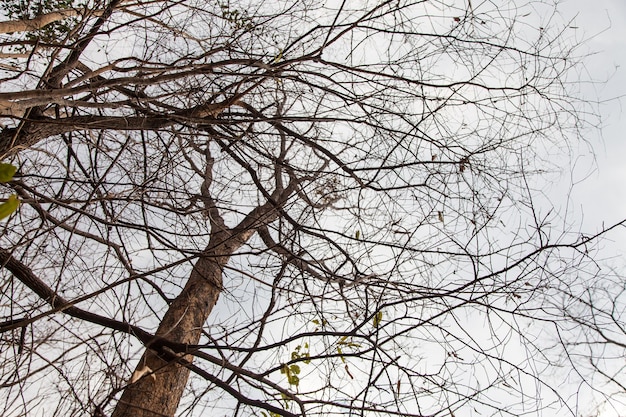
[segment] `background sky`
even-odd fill
[[[585,181],[574,187],[570,202],[572,208],[584,216],[584,228],[587,232],[598,230],[603,222],[607,226],[626,218],[626,32],[626,0],[565,0],[561,5],[560,10],[564,17],[573,20],[576,36],[586,41],[580,51],[590,54],[584,61],[584,72],[580,74],[582,79],[586,78],[595,83],[585,83],[582,87],[582,92],[590,99],[595,99],[599,101],[598,109],[601,116],[602,130],[590,129],[587,136],[595,151],[595,167],[592,163],[591,152],[577,167],[575,179],[580,180],[593,168],[591,174]],[[610,235],[612,242],[605,242],[607,256],[616,253],[626,254],[626,229],[621,228]],[[625,260],[620,257],[613,260],[615,266],[626,265]]]
[[[601,129],[589,129],[585,131],[585,139],[593,146],[593,152],[589,151],[578,160],[573,174],[575,182],[585,179],[573,188],[568,200],[569,208],[577,216],[583,215],[582,230],[588,233],[600,230],[603,226],[609,226],[626,218],[626,0],[562,0],[559,9],[564,18],[572,20],[575,36],[584,42],[579,52],[588,54],[579,77],[586,82],[581,85],[581,93],[591,100],[598,100],[596,109],[601,117]],[[626,228],[622,227],[612,232],[601,245],[600,258],[605,258],[603,265],[614,268],[619,277],[626,277]],[[605,408],[600,410],[598,417],[626,417],[626,408],[619,410]]]

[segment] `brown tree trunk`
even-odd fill
[[[197,261],[183,290],[170,306],[157,331],[157,335],[172,341],[189,344],[198,344],[204,324],[216,303],[222,288],[222,271],[235,248],[222,244],[209,251]],[[162,359],[152,350],[148,348],[138,364],[134,375],[144,375],[135,382],[130,383],[125,390],[111,417],[140,417],[173,416],[183,394],[189,374],[189,369],[177,363],[167,362]],[[192,362],[193,357],[189,355],[185,359]]]
[[[269,224],[278,217],[279,209],[296,187],[299,181],[291,181],[286,188],[277,187],[266,203],[255,208],[234,228],[226,228],[222,219],[206,189],[212,229],[211,239],[206,249],[196,263],[185,286],[178,297],[174,300],[165,314],[156,335],[173,342],[189,344],[198,344],[205,323],[221,292],[223,270],[232,255],[247,242],[259,227]],[[142,375],[140,379],[130,383],[124,391],[111,417],[170,417],[174,415],[184,391],[190,370],[175,361],[164,361],[148,346],[133,375]],[[212,158],[207,165],[207,188],[212,179]],[[193,361],[193,355],[188,355],[183,358],[189,362]]]

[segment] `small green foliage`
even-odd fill
[[[262,410],[261,415],[263,417],[281,417],[281,415],[277,413],[273,412],[269,412],[269,414],[263,411]]]
[[[3,219],[9,216],[16,211],[19,206],[20,202],[17,195],[11,195],[4,203],[0,204],[0,219]],[[0,163],[0,183],[5,183],[11,181],[17,169],[14,165],[5,163]]]
[[[303,363],[307,364],[310,363],[309,347],[308,343],[305,343],[304,346],[300,345],[297,346],[291,354],[291,360],[303,359],[304,357]]]
[[[0,163],[0,183],[5,183],[11,181],[17,169],[17,167],[11,164],[4,163]]]
[[[19,206],[20,202],[17,195],[11,195],[6,202],[0,204],[0,220],[7,217],[17,210]]]
[[[317,326],[325,327],[328,323],[325,319],[323,319],[321,321],[317,319],[313,319],[311,322]],[[316,328],[315,331],[318,331],[319,329],[320,328]]]
[[[300,372],[300,367],[297,365],[294,364],[290,365],[283,365],[281,368],[281,374],[285,374],[287,378],[288,383],[291,385],[298,386],[300,380],[298,376]]]
[[[360,347],[361,345],[352,341],[348,340],[348,336],[344,336],[338,341],[337,352],[340,357],[340,358],[344,364],[346,363],[342,347],[354,348],[356,349]]]
[[[254,29],[254,25],[251,18],[247,14],[245,11],[243,13],[236,9],[231,9],[229,3],[220,3],[219,7],[220,7],[222,14],[222,18],[228,22],[231,26],[233,28],[237,30],[243,29],[248,31]]]
[[[372,323],[374,327],[378,327],[382,321],[383,316],[383,312],[382,311],[378,311],[375,315],[372,321]]]
[[[293,364],[289,365],[283,365],[281,368],[281,373],[286,375],[289,384],[297,387],[300,380],[298,376],[301,372],[301,367],[297,364]],[[304,345],[298,345],[291,353],[290,357],[292,361],[296,361],[301,360],[301,362],[305,364],[309,364],[310,362],[309,346],[308,343],[304,343]]]
[[[283,49],[280,49],[279,53],[276,55],[273,61],[274,64],[278,63],[282,58],[283,56]]]
[[[337,349],[338,354],[339,354],[342,361],[344,363],[346,362],[344,357],[343,356],[343,352],[340,346],[338,346]]]
[[[341,345],[353,348],[358,348],[362,346],[359,344],[348,340],[348,336],[344,336],[339,340],[338,345]]]

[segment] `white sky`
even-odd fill
[[[599,109],[602,119],[602,131],[590,132],[589,139],[595,150],[596,163],[595,170],[587,180],[575,187],[571,199],[572,208],[582,212],[584,216],[584,229],[589,232],[600,229],[602,222],[607,226],[626,218],[626,195],[625,191],[626,169],[626,71],[626,0],[565,0],[561,5],[560,9],[565,17],[574,19],[572,25],[577,27],[576,36],[588,40],[584,49],[592,53],[585,61],[587,76],[599,83],[583,85],[583,92],[590,98],[596,98],[604,102]],[[607,243],[606,247],[612,251],[617,250],[626,254],[626,230],[622,228],[610,236],[615,244]],[[581,164],[578,180],[589,165],[589,160]],[[617,259],[615,265],[625,265],[624,259]]]
[[[588,129],[586,138],[595,150],[595,164],[591,152],[579,160],[574,173],[574,181],[582,180],[592,170],[591,175],[574,187],[569,199],[569,210],[573,210],[575,215],[583,215],[582,231],[589,233],[600,230],[603,226],[609,226],[626,218],[626,0],[562,0],[559,9],[565,19],[572,19],[576,38],[586,41],[580,51],[591,54],[585,59],[585,72],[581,74],[581,81],[592,80],[596,83],[583,83],[580,91],[589,99],[598,100],[602,126],[601,130]],[[622,227],[608,235],[609,240],[602,243],[600,258],[611,258],[605,264],[616,268],[618,273],[626,277],[626,229]],[[597,417],[626,417],[626,409],[616,410],[601,409]]]

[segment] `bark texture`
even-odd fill
[[[120,117],[98,116],[77,116],[59,119],[43,117],[29,119],[28,122],[15,128],[5,128],[0,133],[0,156],[5,157],[31,147],[49,137],[81,130],[105,129],[125,131],[132,130],[157,130],[168,126],[174,123],[170,118],[157,116],[153,117]]]
[[[4,34],[17,32],[34,31],[40,29],[51,23],[70,17],[74,17],[79,15],[78,10],[67,9],[69,10],[61,10],[43,14],[32,19],[27,19],[7,21],[0,22],[0,33]]]
[[[195,345],[200,339],[202,328],[218,298],[222,287],[222,269],[230,258],[226,246],[210,251],[203,257],[198,260],[185,287],[171,305],[160,324],[157,335],[169,340]],[[163,360],[152,350],[148,348],[139,363],[134,375],[143,372],[143,376],[127,387],[117,405],[112,417],[132,416],[139,417],[173,416],[177,408],[184,391],[190,371],[183,365]],[[193,356],[187,355],[185,359],[192,361]]]
[[[274,221],[280,213],[280,208],[295,190],[298,182],[294,180],[286,188],[279,187],[270,195],[266,203],[255,208],[235,228],[226,228],[218,210],[207,191],[207,206],[213,230],[209,244],[195,265],[185,286],[179,295],[172,303],[163,318],[156,335],[171,342],[195,345],[199,342],[204,324],[216,303],[222,288],[222,280],[223,270],[232,255],[247,242],[257,229]],[[188,380],[190,372],[188,368],[174,360],[164,360],[148,345],[146,351],[137,366],[133,375],[143,375],[138,380],[129,383],[122,395],[111,417],[153,417],[174,416]],[[212,158],[208,158],[206,185],[211,183]],[[189,363],[193,361],[193,355],[179,354],[179,357]]]

